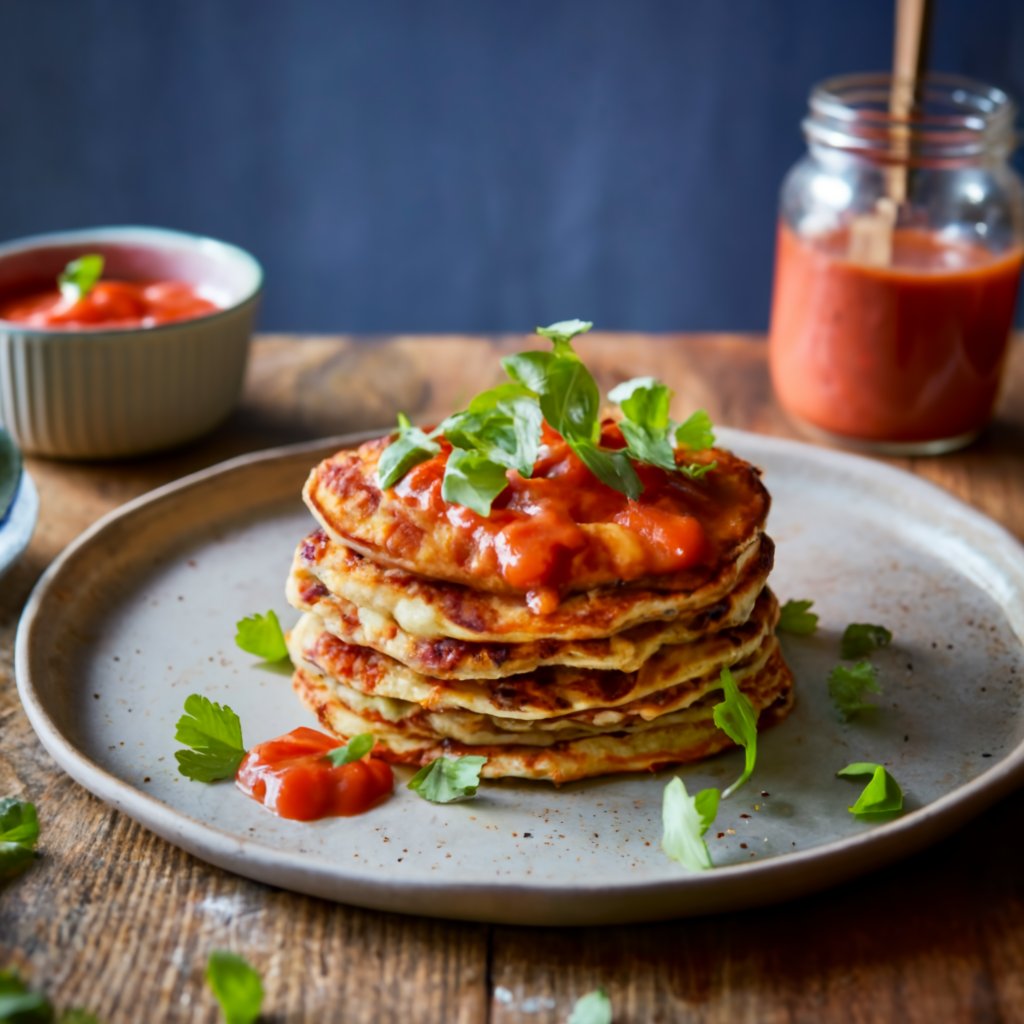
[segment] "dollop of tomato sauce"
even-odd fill
[[[449,523],[455,529],[456,543],[476,552],[490,550],[497,570],[510,586],[526,592],[532,608],[540,613],[557,606],[559,592],[567,582],[575,559],[588,557],[587,550],[594,543],[584,525],[614,524],[633,534],[641,553],[632,562],[637,577],[681,571],[697,563],[707,552],[706,536],[677,475],[649,465],[634,463],[644,490],[635,501],[597,479],[558,433],[544,423],[540,451],[531,478],[509,469],[507,489],[494,501],[488,518],[460,505],[447,503],[442,496],[442,482],[450,447],[442,438],[442,452],[414,467],[394,488],[402,500]],[[626,444],[617,425],[610,421],[603,424],[601,442],[605,448],[620,449]]]
[[[308,727],[300,727],[280,737],[258,744],[248,751],[236,774],[236,786],[280,817],[304,821],[333,816],[350,816],[365,812],[389,796],[395,787],[391,765],[370,756],[336,767],[326,758],[328,752],[341,746],[338,739]]]
[[[99,282],[82,298],[76,301],[64,297],[58,289],[51,288],[0,301],[0,319],[27,326],[48,329],[120,329],[152,326],[201,317],[218,311],[220,307],[199,295],[193,285],[178,281],[138,281],[103,280]]]

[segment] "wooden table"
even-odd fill
[[[262,337],[256,342],[242,404],[223,429],[184,450],[146,460],[100,464],[27,462],[41,494],[41,517],[29,551],[0,585],[0,792],[36,802],[42,824],[41,859],[0,893],[0,965],[12,965],[60,1006],[85,1006],[106,1022],[217,1021],[218,1015],[202,978],[208,951],[222,946],[242,953],[263,973],[268,1018],[279,1021],[411,1022],[564,1022],[576,997],[600,985],[610,992],[617,1022],[943,1022],[1024,1020],[1024,792],[1011,796],[950,839],[916,857],[827,893],[780,906],[715,917],[632,927],[547,930],[425,920],[352,909],[280,891],[224,873],[182,853],[98,801],[57,769],[31,732],[15,692],[12,651],[17,618],[35,580],[64,545],[99,516],[141,492],[242,451],[391,422],[399,408],[424,421],[438,417],[499,376],[497,355],[521,347],[522,338],[405,337],[380,339]],[[716,422],[777,435],[793,432],[771,397],[762,339],[750,337],[605,335],[586,340],[584,353],[605,390],[619,379],[652,372],[677,388],[678,412],[704,406]],[[984,438],[968,451],[936,459],[894,461],[964,498],[1024,539],[1024,339],[1016,340],[999,416]]]

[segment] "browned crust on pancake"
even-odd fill
[[[352,450],[342,450],[313,467],[303,491],[304,500],[322,527],[335,541],[362,553],[382,565],[494,593],[522,594],[494,569],[492,552],[455,529],[450,523],[402,499],[392,487],[382,492],[376,482],[378,461],[391,438],[379,438]],[[653,576],[637,573],[638,555],[635,540],[626,528],[600,523],[579,525],[588,536],[588,547],[567,558],[565,592],[579,592],[617,584],[644,590],[691,591],[706,584],[763,530],[771,501],[755,467],[724,449],[711,449],[693,456],[697,462],[717,461],[716,469],[695,480],[681,475],[674,485],[684,494],[689,512],[701,522],[706,538],[706,551],[700,563],[680,572]]]

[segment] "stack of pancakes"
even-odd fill
[[[303,496],[321,526],[298,545],[288,583],[288,600],[303,614],[288,638],[295,691],[329,731],[345,739],[365,731],[375,734],[379,756],[416,767],[442,755],[484,754],[483,775],[567,781],[614,772],[646,770],[702,758],[732,745],[713,722],[713,706],[722,700],[721,669],[728,668],[758,714],[761,728],[786,714],[792,703],[792,679],[774,634],[779,605],[766,584],[775,548],[764,530],[770,500],[756,469],[727,451],[712,449],[698,456],[717,465],[703,477],[677,482],[707,536],[702,559],[681,571],[635,575],[637,536],[610,522],[580,524],[590,545],[568,570],[556,596],[519,591],[493,569],[495,553],[485,530],[466,531],[464,509],[446,516],[401,486],[381,491],[376,467],[387,438],[333,455],[311,471]]]

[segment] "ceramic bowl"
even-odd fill
[[[181,280],[188,283],[221,308],[203,317],[155,326],[112,329],[38,329],[0,319],[0,426],[8,431],[24,453],[74,459],[124,457],[171,447],[206,433],[224,419],[235,405],[241,388],[263,275],[259,262],[240,248],[209,238],[164,229],[131,226],[100,228],[36,236],[0,245],[0,296],[52,284],[68,262],[88,252],[105,256],[104,278]]]

